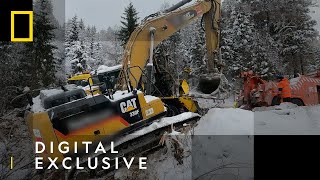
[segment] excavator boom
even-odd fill
[[[120,87],[128,86],[128,80],[132,88],[136,89],[141,79],[142,74],[142,70],[144,70],[148,63],[152,65],[152,56],[153,48],[157,47],[160,43],[168,38],[181,29],[200,17],[204,17],[206,36],[206,40],[208,52],[208,64],[207,62],[208,72],[212,72],[216,66],[214,59],[219,50],[219,27],[218,25],[220,17],[220,4],[221,0],[201,0],[190,6],[179,9],[182,6],[191,0],[184,0],[161,13],[158,13],[146,18],[141,25],[137,27],[130,37],[124,51],[123,68],[120,77]]]

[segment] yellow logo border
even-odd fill
[[[33,11],[11,11],[11,41],[14,42],[33,42]],[[25,14],[29,15],[29,38],[15,38],[14,33],[15,35],[14,19],[15,15],[17,15],[18,14]]]

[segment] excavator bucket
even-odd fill
[[[202,75],[199,80],[198,90],[205,94],[210,94],[214,92],[219,88],[221,81],[221,77],[219,75],[213,74],[209,74],[205,75]]]

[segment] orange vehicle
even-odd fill
[[[259,75],[255,75],[252,71],[240,73],[244,81],[243,84],[243,88],[241,91],[237,101],[239,107],[246,109],[250,109],[254,107],[265,106],[272,106],[277,105],[281,103],[277,97],[279,93],[276,82],[263,80]],[[290,81],[292,97],[292,103],[296,104],[300,106],[307,106],[320,104],[320,71],[304,75],[300,75],[299,77],[291,79]]]

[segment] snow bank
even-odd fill
[[[254,114],[253,112],[240,109],[234,109],[230,108],[228,109],[212,109],[200,120],[198,125],[195,129],[195,134],[198,135],[253,135],[254,131]]]
[[[281,105],[272,107],[265,107],[255,108],[253,112],[240,109],[211,109],[199,122],[197,127],[195,127],[195,134],[200,135],[254,135],[252,134],[261,135],[259,134],[268,135],[320,135],[320,106],[298,107],[297,105],[290,103],[282,103]]]
[[[252,110],[254,112],[270,111],[274,110],[278,110],[293,109],[298,107],[298,105],[291,103],[281,103],[281,104],[277,106],[263,107],[257,107]]]
[[[255,119],[255,134],[272,135],[320,135],[320,106],[301,107],[297,107],[297,106],[290,103],[285,103],[278,106],[270,107],[265,111],[258,111],[254,113]]]

